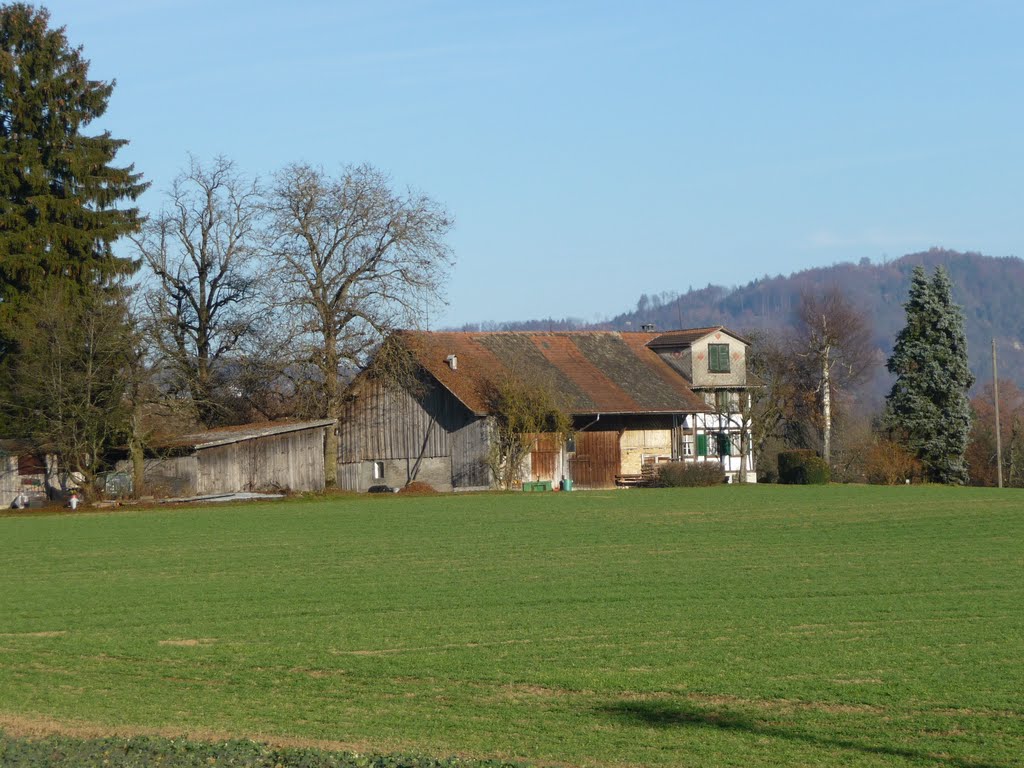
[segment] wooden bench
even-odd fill
[[[615,482],[617,486],[629,487],[642,485],[645,481],[645,476],[642,474],[619,474],[615,476]]]

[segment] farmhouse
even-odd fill
[[[494,484],[487,460],[494,428],[485,397],[487,383],[509,377],[545,382],[572,418],[574,433],[569,442],[556,441],[552,435],[538,435],[522,472],[524,480],[558,482],[564,478],[585,489],[635,483],[656,463],[674,460],[720,462],[731,480],[743,471],[747,480],[756,480],[744,414],[748,409],[747,340],[721,326],[670,332],[399,332],[389,339],[409,352],[416,371],[416,387],[388,384],[384,378],[365,375],[356,379],[339,422],[338,483],[343,489],[364,490],[376,485],[401,486],[418,479],[440,490],[487,489]]]
[[[334,419],[302,422],[274,422],[226,427],[183,436],[151,448],[144,464],[144,481],[149,491],[164,496],[200,496],[264,490],[319,491],[325,488],[324,445],[326,430],[334,427]],[[118,470],[130,472],[130,462],[118,462]]]

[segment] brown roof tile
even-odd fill
[[[679,347],[688,346],[700,339],[715,332],[724,332],[744,343],[750,344],[745,338],[723,326],[713,326],[709,327],[666,332],[659,334],[648,343],[651,348]]]
[[[487,410],[482,397],[486,381],[497,377],[523,375],[549,382],[570,413],[670,413],[708,411],[704,401],[690,390],[685,380],[673,371],[647,344],[659,335],[654,333],[585,332],[426,332],[404,331],[398,334],[424,368],[473,412],[483,415]],[[445,360],[450,355],[457,355],[457,370],[452,370]]]

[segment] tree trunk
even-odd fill
[[[132,466],[132,476],[133,480],[132,489],[134,498],[139,499],[143,494],[145,489],[144,482],[144,451],[141,436],[139,431],[138,414],[133,414],[131,425],[131,433],[129,449]]]
[[[830,457],[831,449],[831,392],[830,377],[829,352],[826,350],[822,360],[822,406],[823,428],[823,458],[826,464],[831,468],[831,461]]]
[[[340,416],[340,397],[338,375],[339,364],[336,339],[331,334],[325,334],[324,365],[326,408],[328,418],[338,420]],[[325,484],[329,489],[337,486],[338,438],[336,425],[327,429],[325,434],[324,457]]]

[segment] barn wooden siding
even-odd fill
[[[490,486],[489,472],[484,463],[488,442],[487,420],[472,413],[444,388],[427,385],[418,398],[401,388],[390,387],[379,381],[365,381],[353,399],[347,403],[339,421],[338,481],[342,488],[361,491],[362,463],[367,461],[418,460],[451,457],[451,485],[456,488]]]
[[[322,490],[325,486],[323,458],[324,427],[259,437],[198,450],[198,478],[197,491],[200,495],[273,489],[287,489],[300,492]]]
[[[585,431],[575,434],[576,451],[569,461],[571,475],[575,485],[580,488],[607,488],[615,486],[615,476],[620,473],[620,432],[616,431]]]
[[[199,479],[199,460],[196,454],[163,458],[146,459],[144,463],[144,483],[147,492],[160,496],[176,497],[198,495]],[[127,461],[119,461],[116,466],[117,471],[131,472],[131,463]]]
[[[452,454],[452,488],[488,488],[493,485],[491,473],[486,461],[490,442],[490,424],[488,418],[476,417],[451,434]]]
[[[144,468],[144,479],[147,489],[158,495],[175,497],[279,489],[301,492],[324,490],[324,455],[325,426],[321,424],[282,432],[252,435],[215,445],[199,445],[186,455],[147,458]],[[122,461],[116,465],[119,470],[130,471],[130,462]]]

